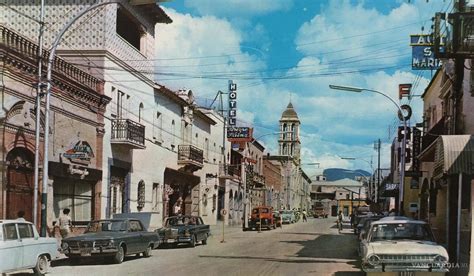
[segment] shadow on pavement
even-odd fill
[[[210,255],[199,255],[200,258],[209,258],[222,259],[251,260],[259,260],[275,262],[288,263],[346,263],[341,261],[333,260],[303,260],[284,258],[261,257],[243,256],[230,256]]]
[[[114,265],[113,263],[106,258],[100,257],[86,257],[84,258],[76,258],[78,259],[65,258],[57,260],[51,262],[51,267],[70,266],[96,265]],[[125,262],[132,261],[136,259],[143,258],[142,256],[126,256],[123,262]]]

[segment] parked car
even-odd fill
[[[160,241],[162,245],[168,245],[176,246],[181,243],[189,244],[190,247],[195,247],[196,243],[200,242],[204,245],[207,245],[207,240],[210,234],[210,225],[204,224],[202,218],[198,216],[173,216],[169,217],[165,220],[164,227],[154,230],[158,233]]]
[[[275,226],[277,227],[281,227],[283,223],[282,221],[282,217],[280,213],[276,211],[273,212],[273,217],[275,222]]]
[[[40,237],[34,225],[30,222],[15,220],[0,220],[0,274],[28,269],[32,269],[36,275],[43,275],[48,272],[50,261],[59,257],[59,246],[57,240],[53,238]]]
[[[282,221],[284,225],[286,223],[288,224],[297,222],[296,221],[295,214],[293,210],[281,210],[280,213],[282,217]]]
[[[108,257],[114,263],[118,264],[122,263],[126,255],[137,254],[142,253],[144,257],[150,257],[152,253],[152,249],[156,248],[159,244],[159,236],[154,232],[148,232],[143,226],[140,220],[134,219],[125,219],[98,220],[90,222],[85,233],[75,237],[69,237],[62,240],[61,248],[65,255],[72,259],[87,257]]]
[[[273,207],[269,206],[259,206],[252,209],[251,217],[248,224],[250,230],[251,229],[258,229],[260,228],[275,229],[276,227],[273,217]]]
[[[372,216],[367,216],[363,217],[359,220],[357,225],[355,225],[354,230],[354,234],[359,235],[364,227],[365,223],[368,221],[375,221],[380,219],[384,217],[380,215],[370,215]]]
[[[362,241],[361,252],[362,250],[362,269],[366,272],[399,272],[403,271],[414,272],[418,271],[431,272],[448,272],[448,254],[444,247],[436,243],[429,225],[423,221],[400,219],[396,217],[388,217],[372,222],[366,239]]]

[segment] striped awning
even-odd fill
[[[436,143],[434,163],[434,178],[439,180],[443,175],[464,174],[474,175],[474,136],[470,135],[443,135],[437,138]]]

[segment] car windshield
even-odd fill
[[[193,225],[197,224],[197,219],[193,217],[169,217],[166,222],[166,226],[180,226],[189,225]]]
[[[255,214],[260,213],[258,212],[263,213],[267,213],[270,211],[266,208],[256,208],[251,211]]]
[[[292,211],[281,211],[282,214],[291,215],[292,213]]]
[[[371,232],[371,241],[399,240],[407,239],[410,240],[435,241],[434,240],[432,233],[427,224],[413,223],[389,223],[385,224],[379,224],[373,225]]]
[[[90,223],[86,231],[86,233],[107,232],[115,232],[124,231],[127,229],[126,226],[126,222],[124,221],[95,221]]]

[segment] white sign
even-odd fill
[[[227,214],[227,210],[226,209],[222,209],[220,212],[221,215],[224,216]]]
[[[236,114],[237,102],[237,84],[233,83],[233,81],[229,79],[229,106],[228,121],[229,125],[234,126],[236,125],[236,120],[237,112]]]

